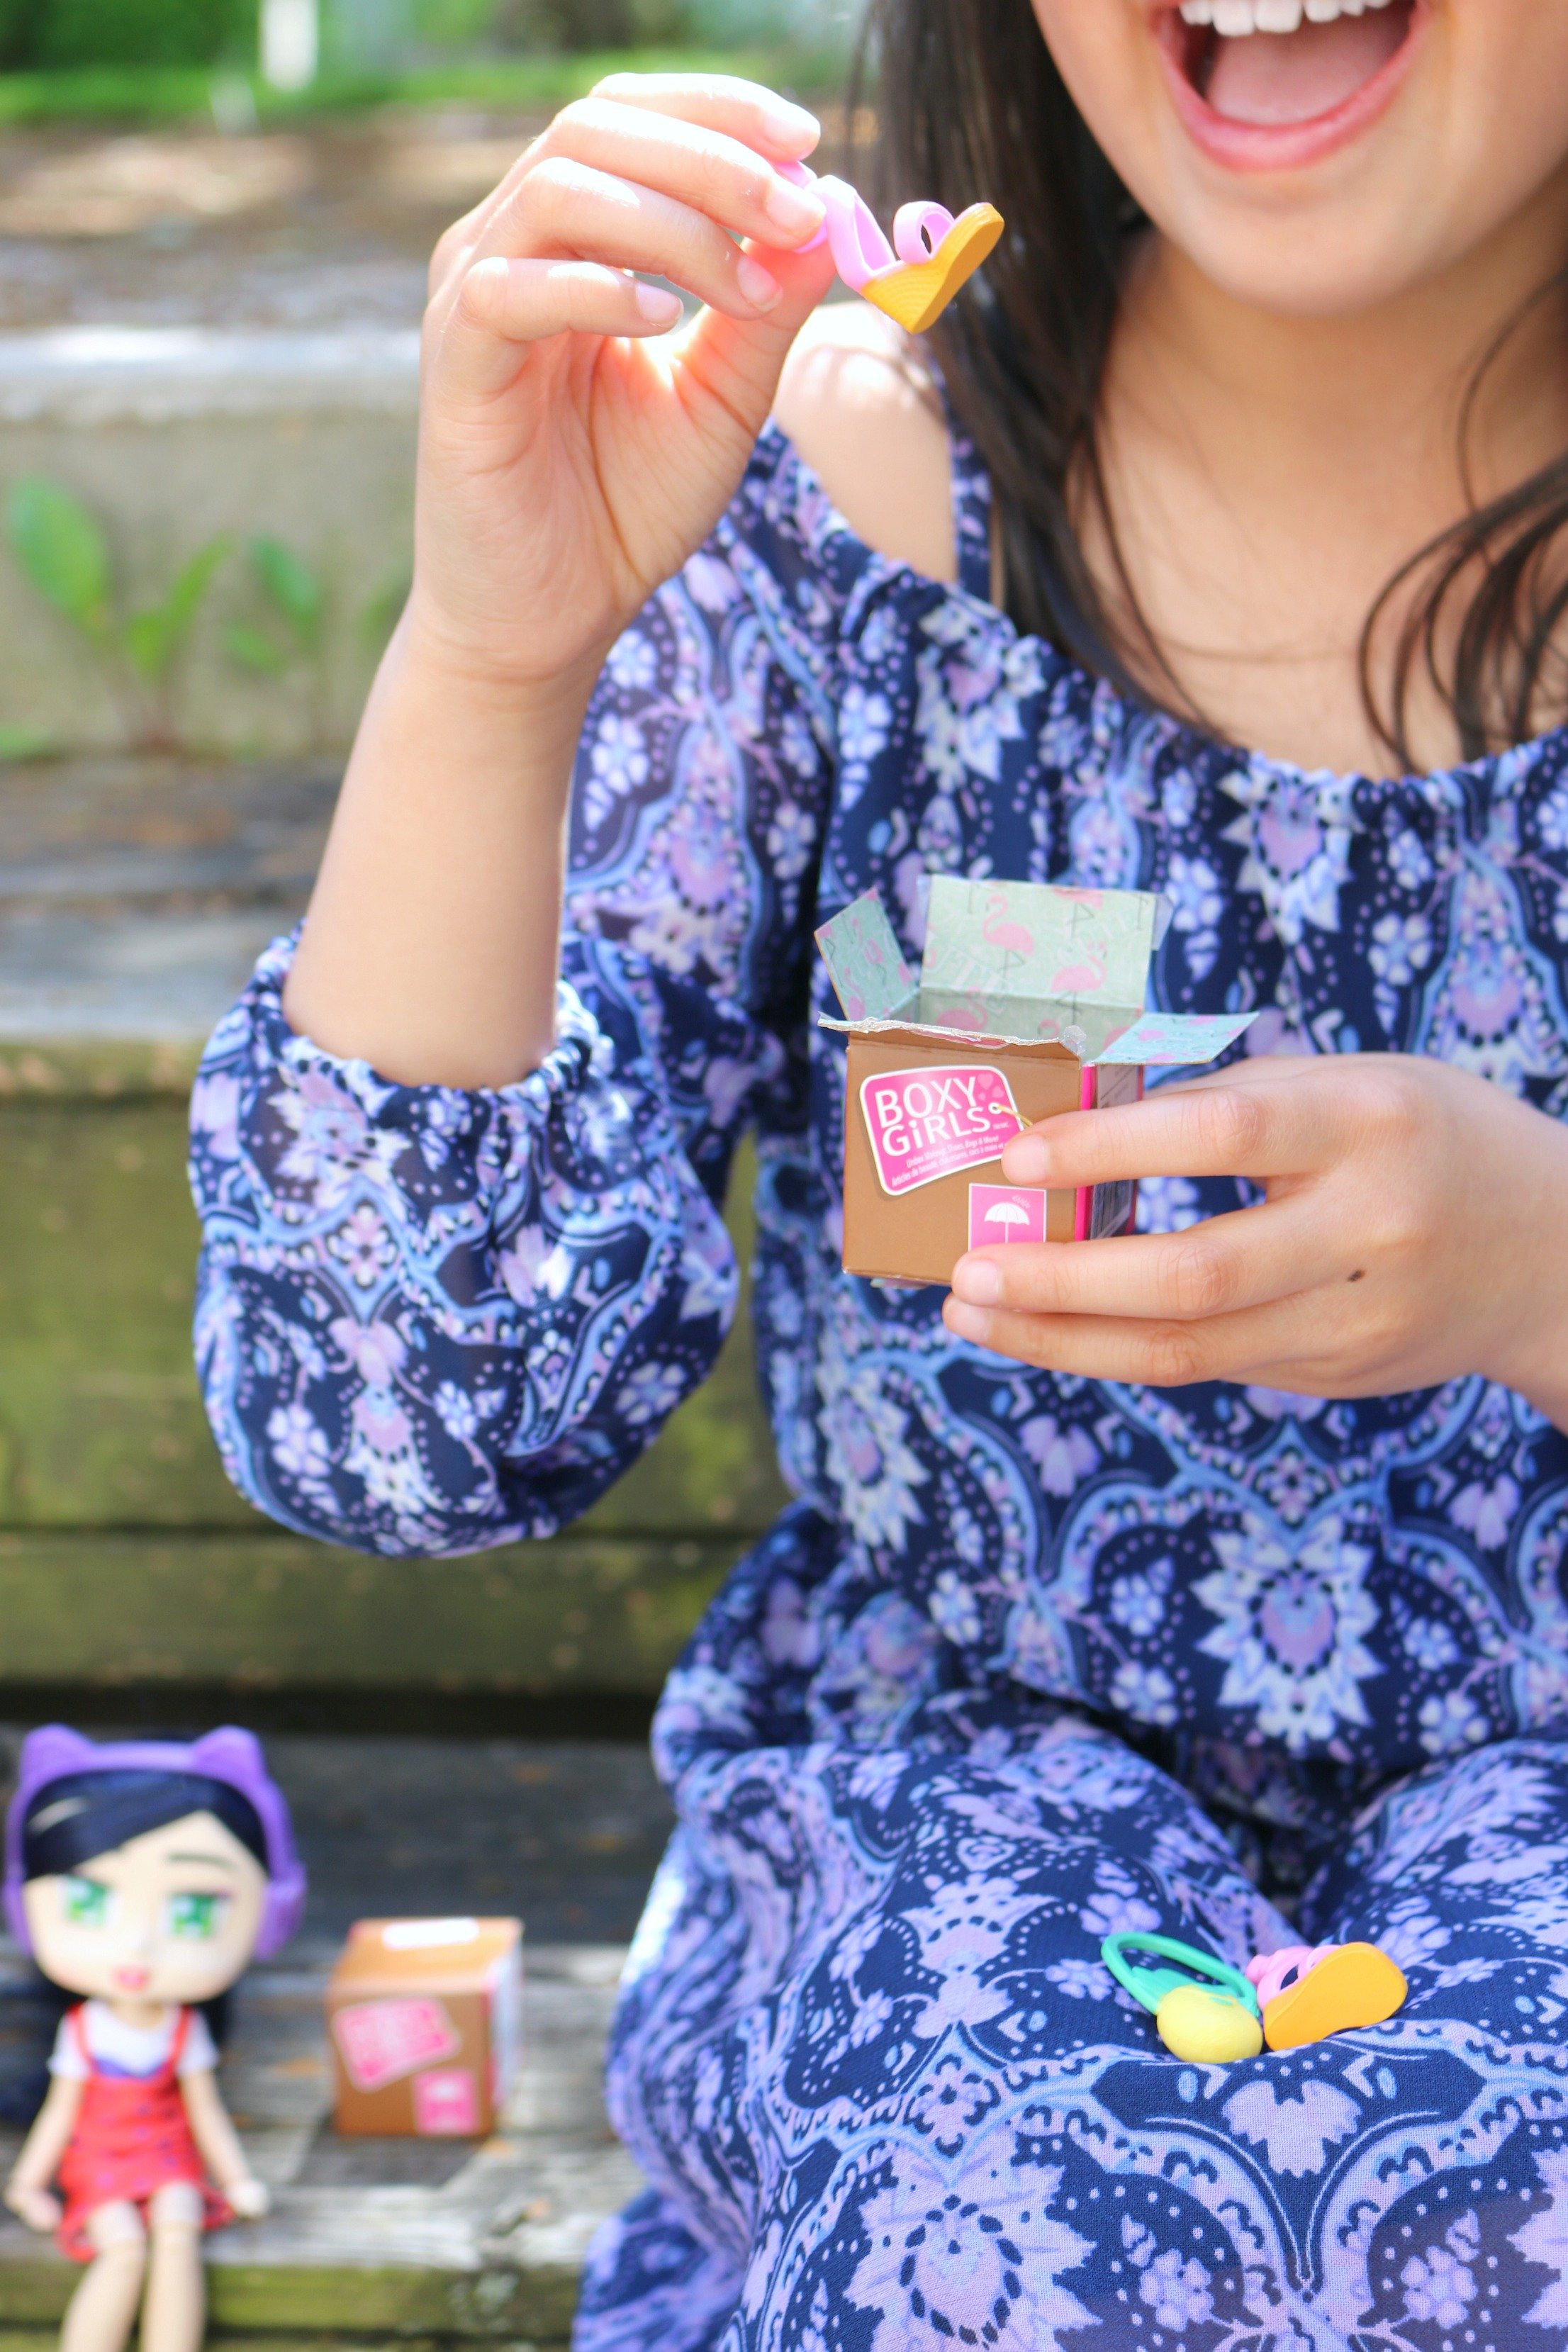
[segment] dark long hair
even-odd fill
[[[953,209],[988,198],[1005,214],[1009,229],[983,273],[932,334],[954,413],[989,469],[996,501],[1005,604],[1021,629],[1042,635],[1130,697],[1201,724],[1142,614],[1121,553],[1105,489],[1097,414],[1128,251],[1144,220],[1078,110],[1052,59],[1028,0],[871,0],[861,70],[874,61],[880,136],[879,170],[888,190],[935,196]],[[1363,698],[1378,736],[1408,769],[1413,696],[1429,688],[1450,713],[1466,759],[1523,740],[1568,709],[1568,672],[1552,644],[1568,606],[1568,453],[1503,497],[1471,509],[1400,567],[1367,615],[1359,653]],[[1500,336],[1477,370],[1462,415],[1462,456],[1481,383],[1516,330],[1542,301],[1561,302],[1566,279],[1554,279]],[[1089,515],[1110,558],[1109,595],[1083,555],[1080,519]]]

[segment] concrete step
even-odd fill
[[[222,536],[237,551],[218,572],[180,666],[172,707],[182,741],[228,750],[293,751],[347,740],[410,564],[418,335],[412,326],[365,326],[335,331],[75,325],[0,337],[0,506],[22,477],[42,475],[69,489],[97,518],[113,551],[122,613],[156,599],[195,551]],[[0,560],[0,729],[35,732],[63,751],[121,748],[144,720],[123,666],[98,659],[69,624],[38,597],[8,554]],[[319,657],[295,659],[276,678],[252,676],[225,647],[227,631],[268,620],[239,550],[257,532],[279,538],[316,570],[327,589],[326,620]]]

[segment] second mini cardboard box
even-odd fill
[[[521,1925],[516,1918],[439,1918],[357,1921],[330,1978],[325,2003],[334,2057],[336,2128],[348,2136],[478,2137],[491,2131],[517,2065],[521,2047]]]
[[[1103,1108],[1138,1097],[1147,1066],[1208,1063],[1244,1033],[1254,1014],[1177,1015],[1144,1011],[1151,959],[1165,909],[1152,894],[936,877],[931,887],[924,954],[919,979],[910,971],[876,892],[860,897],[816,934],[845,1014],[823,1024],[848,1036],[842,1257],[847,1272],[895,1281],[946,1284],[967,1249],[994,1244],[1100,1238],[1127,1230],[1134,1214],[1136,1188],[1130,1181],[1069,1192],[1011,1186],[1002,1180],[1001,1150],[1024,1127],[1067,1110]]]

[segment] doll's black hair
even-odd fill
[[[116,1769],[66,1775],[46,1783],[32,1796],[21,1832],[24,1879],[74,1874],[97,1857],[113,1852],[130,1841],[195,1813],[206,1811],[217,1819],[267,1871],[268,1861],[263,1824],[249,1800],[231,1785],[202,1774],[144,1769]]]

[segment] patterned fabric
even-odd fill
[[[986,604],[986,485],[958,449],[961,585],[944,588],[867,551],[777,434],[769,434],[721,527],[615,649],[583,736],[558,1050],[529,1081],[489,1094],[395,1087],[292,1035],[281,1016],[282,941],[213,1040],[195,1097],[193,1171],[206,1234],[196,1335],[208,1405],[231,1475],[284,1523],[373,1550],[455,1552],[553,1530],[604,1492],[707,1371],[734,1308],[736,1271],[717,1209],[741,1132],[759,1144],[756,1319],[761,1371],[795,1508],[733,1577],[666,1689],[656,1744],[683,1822],[652,1905],[612,2067],[616,2115],[658,2188],[596,2263],[583,2345],[870,2346],[921,2340],[1246,2347],[1475,2345],[1568,2342],[1568,2290],[1548,2256],[1568,2235],[1556,2021],[1568,1996],[1568,1840],[1555,1843],[1568,1689],[1568,1441],[1521,1400],[1481,1380],[1352,1403],[1216,1385],[1164,1392],[1030,1373],[948,1338],[935,1291],[879,1291],[839,1268],[843,1044],[812,1024],[827,998],[810,929],[874,883],[912,958],[931,871],[1153,888],[1173,902],[1151,1001],[1176,1012],[1259,1011],[1247,1050],[1428,1052],[1489,1077],[1556,1117],[1568,1108],[1568,737],[1402,783],[1301,773],[1129,707]],[[1410,1964],[1416,1996],[1403,2019],[1313,2056],[1214,2074],[1173,2066],[1095,1971],[1099,1932],[1154,1920],[1230,1953],[1369,1919]],[[1172,1179],[1142,1187],[1142,1223],[1169,1231],[1248,1197],[1246,1187]],[[1400,2200],[1457,2168],[1479,2185],[1424,2215]],[[1181,2186],[1146,2214],[1115,2192],[1152,2179]]]

